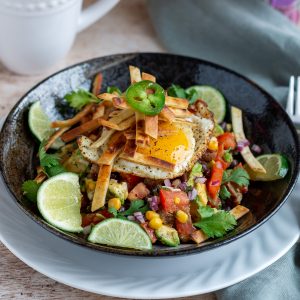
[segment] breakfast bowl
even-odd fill
[[[1,130],[0,143],[0,166],[3,179],[14,200],[25,214],[45,229],[59,237],[79,245],[100,251],[115,254],[151,257],[182,255],[207,251],[231,243],[256,229],[271,217],[283,204],[287,199],[295,184],[298,175],[299,155],[299,145],[297,133],[289,117],[272,96],[267,93],[255,83],[241,75],[218,65],[198,59],[175,55],[150,53],[129,53],[97,58],[77,64],[61,71],[49,77],[31,89],[26,95],[21,98],[8,115]],[[94,77],[101,72],[103,79],[102,86],[104,90],[109,86],[116,86],[125,91],[129,82],[128,67],[130,65],[139,67],[142,71],[155,76],[158,83],[165,88],[175,84],[185,87],[199,85],[212,86],[221,91],[226,100],[227,112],[225,118],[229,120],[229,110],[231,106],[238,107],[242,110],[244,127],[246,136],[251,144],[259,145],[263,153],[279,153],[284,156],[288,164],[288,172],[284,178],[274,181],[259,181],[251,182],[249,190],[244,196],[241,204],[250,209],[249,213],[239,220],[237,226],[223,237],[208,240],[200,244],[185,243],[175,247],[166,247],[157,244],[150,250],[137,250],[92,243],[81,234],[71,233],[57,228],[44,220],[36,206],[25,198],[21,189],[23,181],[34,178],[37,161],[36,156],[38,145],[28,127],[28,115],[29,109],[34,102],[40,101],[42,108],[52,121],[63,118],[71,118],[75,111],[62,104],[64,96],[79,88],[90,90]]]

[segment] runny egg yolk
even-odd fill
[[[189,143],[188,139],[183,129],[175,126],[171,124],[166,123],[164,124],[160,124],[159,129],[159,135],[156,140],[151,138],[149,147],[142,148],[138,147],[137,152],[147,155],[155,157],[168,162],[176,164],[184,161],[188,153]]]

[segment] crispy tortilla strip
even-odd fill
[[[148,80],[154,82],[156,82],[156,80],[155,76],[152,75],[148,73],[142,72],[142,77],[141,75],[143,81],[144,80]]]
[[[82,118],[91,112],[94,105],[95,104],[89,104],[85,106],[84,109],[77,114],[72,118],[67,120],[59,121],[55,121],[51,123],[51,127],[55,128],[58,127],[62,128],[65,127],[70,127],[74,125],[79,122]]]
[[[249,212],[249,209],[241,205],[237,205],[237,206],[230,210],[230,214],[232,214],[235,218],[237,220],[239,219]],[[191,237],[192,237],[192,240],[199,244],[208,239],[208,238],[205,234],[201,229],[199,229],[194,232]]]
[[[115,107],[119,109],[127,109],[131,107],[127,104],[127,103],[124,97],[116,97],[116,96],[112,98],[112,102],[114,106]]]
[[[152,166],[168,170],[169,171],[173,171],[175,166],[175,165],[166,161],[150,156],[145,155],[138,152],[135,152],[135,153],[134,157],[133,157],[126,155],[123,151],[119,157],[126,160],[136,163],[148,166]]]
[[[135,122],[135,117],[133,116],[125,120],[119,124],[113,123],[115,122],[107,121],[102,119],[101,121],[101,125],[105,126],[105,127],[113,129],[118,131],[122,131],[127,129],[131,127]]]
[[[166,96],[165,99],[165,104],[166,106],[181,109],[187,109],[189,104],[188,100],[187,99],[179,98],[168,96]]]
[[[68,131],[71,128],[69,127],[63,127],[65,128],[60,128],[60,129],[56,131],[52,134],[47,142],[47,143],[44,148],[46,152],[53,144],[58,138],[62,136],[64,132]]]
[[[129,66],[130,77],[131,83],[132,84],[138,82],[142,80],[141,75],[140,69],[134,66]]]
[[[134,116],[134,111],[130,109],[128,110],[120,111],[119,114],[110,119],[109,120],[109,121],[114,123],[119,124],[130,117]]]
[[[135,140],[136,135],[135,130],[128,130],[124,132],[124,136],[125,136],[127,140]]]
[[[99,118],[104,116],[105,110],[105,105],[104,107],[103,103],[101,103],[97,105],[94,112],[93,111],[92,119],[94,119]]]
[[[99,158],[97,163],[100,165],[101,164],[109,165],[113,164],[114,159],[116,158],[118,154],[122,151],[126,140],[122,132],[117,132],[113,134],[109,141],[107,145],[107,147],[103,154]]]
[[[145,118],[144,114],[143,114],[139,112],[135,112],[136,128],[136,144],[141,147],[145,146],[145,139],[144,141],[145,135]]]
[[[98,148],[102,146],[102,145],[106,143],[106,142],[111,136],[115,131],[115,130],[110,129],[106,129],[104,128],[101,135],[99,139],[94,142],[91,146],[91,148]]]
[[[105,205],[105,200],[109,184],[111,171],[112,171],[112,165],[101,165],[99,169],[98,176],[96,184],[96,186],[92,202],[91,211],[93,212],[99,209]]]
[[[172,123],[173,121],[176,117],[174,113],[166,106],[165,106],[159,114],[158,116],[163,119],[168,121],[168,122]]]
[[[97,119],[92,120],[81,125],[63,134],[61,138],[64,142],[69,142],[73,140],[79,136],[87,132],[94,130],[99,127],[101,126],[101,118],[97,118]]]
[[[81,136],[77,139],[77,143],[80,151],[83,157],[87,159],[89,161],[93,163],[97,163],[99,159],[101,154],[102,154],[102,150],[100,149],[95,148],[91,148],[91,146],[93,143],[93,141],[89,138],[85,136]]]
[[[194,114],[189,111],[185,109],[182,109],[170,107],[168,108],[174,113],[175,117],[183,118],[193,116],[193,115]]]
[[[123,152],[126,153],[124,154],[130,157],[134,157],[135,154],[137,149],[137,146],[135,142],[135,139],[127,139],[124,150]]]
[[[40,166],[38,166],[37,169],[37,175],[34,180],[38,183],[42,183],[43,181],[47,179],[47,175],[43,172],[43,168]]]
[[[157,139],[158,135],[158,115],[154,116],[145,116],[145,134],[146,134],[155,139]]]
[[[102,73],[98,73],[95,77],[94,82],[93,80],[93,85],[92,92],[94,95],[98,95],[100,93],[102,85],[103,77]]]

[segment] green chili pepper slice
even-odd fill
[[[165,91],[161,86],[156,83],[146,80],[145,80],[132,84],[126,91],[126,99],[128,104],[135,110],[147,115],[151,116],[156,115],[163,109],[165,102]]]

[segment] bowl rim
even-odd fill
[[[52,234],[69,242],[77,245],[109,254],[131,256],[139,258],[145,257],[150,258],[158,258],[198,254],[207,251],[212,250],[218,247],[224,246],[250,233],[261,226],[275,214],[287,200],[295,185],[299,174],[298,170],[300,161],[299,140],[297,132],[292,121],[286,112],[273,96],[264,90],[260,85],[243,75],[233,70],[216,63],[195,57],[168,53],[150,52],[131,52],[127,53],[120,53],[96,57],[76,63],[51,74],[36,84],[19,99],[9,112],[4,121],[0,133],[0,146],[3,144],[3,133],[19,106],[31,92],[48,80],[55,76],[68,70],[86,64],[90,64],[100,59],[107,58],[111,58],[125,56],[129,59],[137,56],[146,55],[173,57],[178,57],[182,59],[195,60],[196,62],[220,69],[232,74],[244,80],[257,89],[266,97],[267,101],[276,104],[283,114],[283,118],[290,130],[296,145],[296,152],[295,167],[291,177],[290,182],[285,193],[277,205],[270,210],[266,216],[246,229],[225,239],[204,245],[196,245],[192,248],[169,248],[165,252],[159,249],[148,251],[142,251],[117,247],[112,247],[104,245],[90,243],[86,240],[77,239],[64,233],[53,227],[40,217],[33,214],[22,203],[15,195],[8,183],[5,173],[3,161],[0,159],[0,174],[7,190],[19,208],[32,220]],[[3,157],[3,147],[0,148],[0,156]]]

